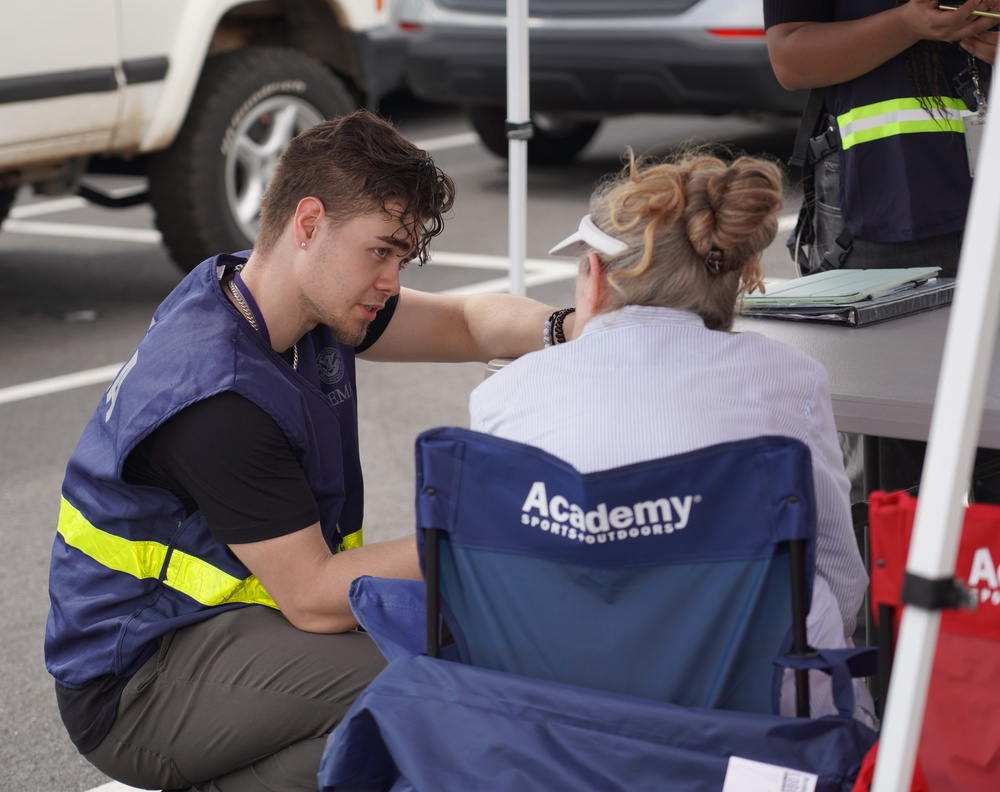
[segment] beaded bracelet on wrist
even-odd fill
[[[576,311],[574,307],[569,307],[554,311],[545,323],[543,337],[543,343],[546,348],[558,344],[565,343],[566,339],[563,326],[565,317]]]

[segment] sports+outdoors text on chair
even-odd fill
[[[800,442],[776,436],[732,443],[604,472],[584,474],[539,449],[461,429],[426,431],[417,441],[418,540],[427,583],[430,657],[399,657],[373,682],[329,740],[320,774],[322,790],[401,789],[435,790],[670,789],[742,789],[739,773],[776,772],[807,789],[845,790],[876,735],[850,717],[853,706],[845,664],[825,656],[818,661],[836,664],[841,715],[812,719],[775,716],[780,672],[772,661],[790,647],[792,621],[800,623],[802,641],[813,572],[814,503],[810,454]],[[437,586],[449,629],[463,663],[438,660]],[[793,619],[792,577],[798,577],[799,619]]]

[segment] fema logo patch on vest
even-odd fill
[[[345,370],[345,366],[343,358],[339,350],[332,347],[327,347],[322,350],[318,357],[318,365],[319,375],[322,381],[327,384],[333,384],[339,381],[343,377]]]
[[[323,389],[332,405],[337,406],[352,398],[354,394],[350,378],[345,379],[346,365],[342,352],[337,347],[325,347],[320,352],[317,358],[317,367],[319,376],[324,386]]]

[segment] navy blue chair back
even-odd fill
[[[698,707],[770,713],[776,700],[774,658],[789,649],[796,624],[800,650],[805,650],[805,614],[810,600],[814,561],[815,506],[809,449],[798,440],[764,436],[602,472],[582,474],[558,458],[532,447],[459,428],[442,428],[423,433],[416,442],[418,543],[427,581],[429,654],[436,656],[439,644],[438,605],[463,661],[473,665],[535,678]]]

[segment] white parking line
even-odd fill
[[[117,241],[156,245],[162,241],[159,231],[148,229],[132,229],[116,227],[12,219],[5,222],[2,227],[3,233],[18,233],[42,236]]]
[[[412,141],[415,146],[429,152],[461,147],[472,145],[479,143],[479,137],[475,132],[471,132],[458,133],[420,140]]]
[[[15,206],[9,212],[9,219],[20,219],[78,209],[88,206],[89,202],[81,197],[74,196],[65,198]]]
[[[124,364],[123,362],[108,365],[88,370],[8,387],[0,389],[0,404],[4,404],[56,393],[111,381]]]
[[[511,280],[508,276],[444,290],[438,293],[453,295],[463,295],[502,292],[509,292]],[[577,270],[574,265],[571,270],[550,268],[538,271],[531,271],[526,267],[523,279],[525,287],[532,287],[571,279],[576,277]]]

